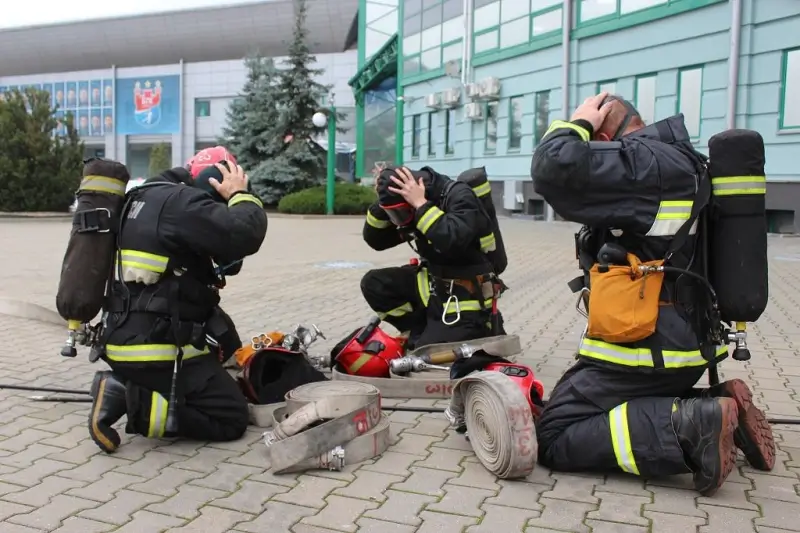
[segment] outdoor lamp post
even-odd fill
[[[315,127],[322,128],[327,124],[328,128],[327,170],[326,197],[327,215],[334,215],[335,189],[336,151],[336,109],[334,103],[334,94],[331,93],[328,100],[329,106],[326,110],[316,112],[311,119]]]

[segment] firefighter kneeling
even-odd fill
[[[376,178],[378,201],[369,208],[362,236],[372,249],[382,251],[407,242],[421,256],[421,263],[368,271],[361,282],[362,292],[368,304],[380,317],[408,335],[407,349],[443,342],[456,342],[504,334],[501,315],[497,310],[497,300],[504,287],[498,277],[505,269],[507,261],[493,206],[489,210],[491,189],[484,169],[472,169],[454,181],[426,167],[417,172],[403,168],[386,168]],[[344,369],[350,373],[356,373],[355,369]]]
[[[692,389],[708,368],[728,356],[726,332],[719,327],[721,320],[715,293],[705,276],[704,224],[700,218],[709,202],[711,187],[705,157],[694,151],[681,114],[645,127],[636,109],[626,100],[601,93],[578,107],[569,122],[554,121],[532,158],[532,173],[535,189],[563,218],[586,225],[577,238],[580,266],[588,274],[572,283],[574,292],[590,290],[587,330],[580,343],[576,364],[568,370],[555,387],[538,423],[539,462],[560,471],[622,471],[641,476],[662,476],[693,472],[695,489],[707,496],[719,489],[735,466],[738,446],[753,467],[770,471],[775,461],[775,443],[763,413],[752,405],[752,393],[742,380],[732,380],[706,390]],[[712,162],[723,154],[712,154]]]
[[[93,404],[89,421],[90,436],[107,454],[116,450],[121,440],[113,425],[127,413],[126,432],[155,438],[177,436],[199,440],[224,441],[239,439],[248,425],[248,403],[234,380],[222,367],[220,360],[230,356],[241,344],[230,320],[219,309],[218,289],[224,283],[214,265],[235,264],[258,251],[265,237],[268,222],[260,201],[247,191],[247,179],[242,169],[226,154],[221,162],[217,148],[194,157],[206,170],[195,172],[177,167],[147,181],[128,195],[118,239],[115,274],[106,308],[107,316],[101,356],[112,369],[97,373],[92,385]],[[226,353],[220,354],[207,345],[207,335],[213,337]]]

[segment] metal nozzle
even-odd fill
[[[458,414],[453,411],[450,407],[447,407],[443,413],[445,417],[448,421],[451,427],[457,431],[458,433],[462,433],[466,431],[466,423],[465,418],[462,414]]]
[[[466,359],[471,357],[477,350],[474,346],[465,343],[460,346],[453,349],[453,353],[456,359],[457,360]]]
[[[332,450],[328,453],[329,459],[327,462],[327,468],[331,471],[340,471],[344,468],[345,464],[345,451],[343,447],[337,446]]]
[[[739,361],[747,361],[751,359],[751,355],[747,343],[747,338],[746,323],[742,322],[735,322],[736,331],[729,331],[727,335],[727,339],[729,343],[735,343],[734,349],[732,353],[732,359]]]
[[[449,368],[444,366],[434,365],[429,364],[419,357],[415,356],[407,356],[400,358],[391,360],[389,363],[391,371],[396,374],[404,374],[412,372],[419,372],[430,369],[445,370],[449,370]]]

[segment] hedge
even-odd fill
[[[347,215],[366,214],[368,207],[377,200],[373,188],[350,183],[336,183],[335,189],[334,214]],[[327,210],[325,185],[299,191],[283,197],[278,204],[278,211],[287,214],[326,214]]]

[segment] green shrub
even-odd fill
[[[376,194],[372,188],[350,183],[336,183],[335,188],[334,214],[344,214],[349,215],[366,213],[369,206],[376,201]],[[320,186],[306,189],[290,194],[282,198],[278,205],[278,212],[292,214],[325,214],[327,209],[326,202],[326,186]]]

